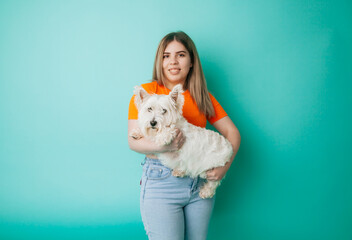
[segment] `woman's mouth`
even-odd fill
[[[169,72],[172,74],[177,74],[182,70],[178,68],[172,68],[168,70],[170,71]]]

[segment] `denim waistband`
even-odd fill
[[[159,159],[155,159],[146,157],[145,158],[142,162],[141,165],[144,165],[145,163],[149,164],[156,165],[164,166],[160,161]]]

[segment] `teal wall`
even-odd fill
[[[146,1],[19,1],[1,0],[0,5],[0,239],[146,239],[139,213],[139,181],[141,173],[140,162],[143,156],[129,150],[127,142],[127,117],[128,105],[134,86],[148,81],[151,77],[154,56],[159,40],[170,31],[183,30],[192,37],[198,48],[210,91],[216,96],[241,132],[242,144],[236,160],[218,191],[216,204],[209,231],[209,239],[272,240],[352,240],[352,125],[352,3],[348,1],[319,0],[215,1],[166,1],[162,0]]]

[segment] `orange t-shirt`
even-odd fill
[[[200,112],[195,102],[191,96],[189,91],[187,90],[183,93],[184,97],[183,116],[190,123],[197,126],[205,128],[207,120],[212,124],[224,117],[228,115],[221,106],[213,96],[209,93],[214,109],[215,113],[214,117],[207,118],[204,114]],[[156,81],[140,85],[150,94],[163,94],[167,95],[171,91],[162,85],[158,85]],[[133,95],[130,102],[129,107],[128,119],[138,119],[138,110],[134,103],[134,99],[135,95]]]

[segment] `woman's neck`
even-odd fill
[[[181,84],[183,87],[184,85],[184,83],[185,81],[174,83],[165,81],[164,84],[164,85],[167,89],[172,90],[176,85]]]

